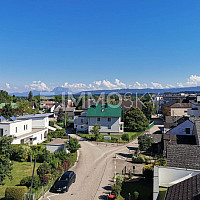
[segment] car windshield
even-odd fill
[[[61,176],[60,180],[63,181],[68,181],[69,180],[69,176],[68,175],[65,175]]]

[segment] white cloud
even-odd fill
[[[6,87],[7,89],[11,89],[11,87],[9,83],[6,83]]]
[[[150,83],[153,85],[153,89],[163,89],[164,88],[160,83],[152,82]]]
[[[25,85],[25,88],[30,90],[45,91],[50,91],[50,89],[44,82],[40,81],[31,81],[33,82],[29,85]]]
[[[143,83],[135,82],[132,88],[131,84],[130,86],[129,84],[129,88],[138,89],[144,89],[148,87],[149,86],[145,83]]]
[[[115,79],[115,81],[116,85],[122,88],[127,88],[126,84],[122,82],[118,79]]]
[[[196,86],[200,85],[200,76],[195,75],[191,75],[187,80],[185,83],[180,83],[182,82],[176,84],[178,85],[176,86],[181,87],[189,87]]]

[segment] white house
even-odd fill
[[[9,120],[7,120],[3,118],[1,118],[0,125],[0,136],[12,136],[14,137],[13,144],[23,144],[23,143],[36,145],[37,144],[43,142],[46,138],[48,133],[48,129],[53,130],[55,130],[55,128],[49,126],[49,121],[48,116],[49,118],[50,114],[36,114],[34,115],[29,115],[21,116],[17,118],[14,118],[14,117]]]
[[[88,112],[83,112],[79,117],[75,119],[74,124],[74,129],[75,127],[77,131],[83,131],[92,134],[91,130],[96,123],[99,127],[99,130],[100,134],[107,135],[120,135],[124,133],[124,124],[121,120],[121,106],[120,106],[116,104],[94,104],[86,111]]]

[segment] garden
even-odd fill
[[[37,199],[44,193],[51,188],[56,179],[69,169],[76,162],[77,156],[77,151],[80,147],[77,139],[73,138],[69,139],[66,145],[70,152],[71,153],[66,153],[66,151],[62,151],[51,153],[45,148],[45,144],[29,146],[24,144],[16,145],[11,144],[12,138],[7,137],[3,136],[0,140],[1,149],[7,149],[7,156],[9,164],[9,171],[5,166],[0,170],[6,175],[0,175],[0,199],[12,199],[14,196],[16,200],[21,200],[25,192],[29,192],[31,184],[33,165],[34,160],[36,159],[36,167],[34,177],[34,182],[33,186],[32,193],[35,193],[35,199]],[[53,137],[61,135],[62,131],[54,131],[57,133],[49,133],[48,137],[50,141]],[[7,144],[3,148],[2,144]],[[5,159],[4,155],[2,155],[3,158]],[[0,151],[2,153],[4,151]]]

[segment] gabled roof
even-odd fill
[[[200,174],[198,174],[194,176],[176,184],[168,188],[165,196],[165,200],[184,200],[182,199],[189,200],[200,200]]]
[[[200,161],[199,157],[200,153],[200,146],[196,145],[175,144],[168,144],[167,147],[167,165],[170,167],[175,167],[191,169],[196,169],[200,170]]]
[[[121,106],[120,106],[116,104],[94,104],[88,109],[87,114],[86,116],[89,117],[121,117]]]
[[[54,114],[52,113],[47,113],[43,114],[33,114],[21,116],[20,116],[16,118],[20,120],[27,119],[38,118],[42,118],[51,116]]]
[[[171,101],[163,105],[164,106],[171,108],[192,108],[192,104],[190,103],[176,102],[178,101],[175,100]]]

